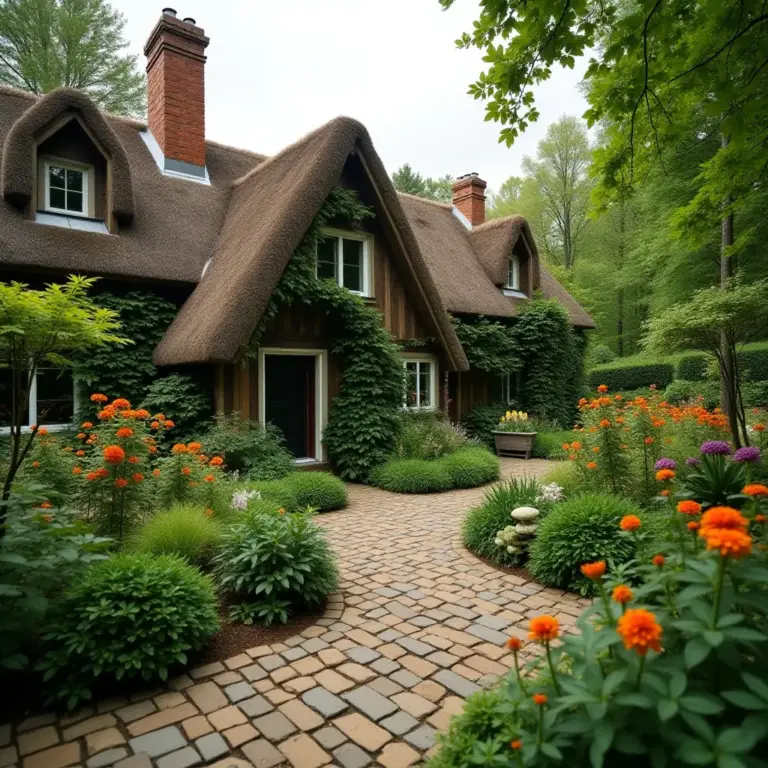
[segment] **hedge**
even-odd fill
[[[744,350],[738,356],[742,372],[744,381],[753,382],[764,381],[768,381],[768,346]]]
[[[590,370],[589,379],[590,385],[593,389],[602,384],[607,385],[611,391],[622,391],[646,387],[654,384],[659,388],[667,387],[674,379],[674,367],[671,363],[659,362],[648,362],[643,364],[625,365],[614,364],[598,366]]]
[[[709,366],[709,358],[702,354],[689,354],[679,358],[676,373],[676,379],[686,381],[703,381],[707,378],[707,374]]]

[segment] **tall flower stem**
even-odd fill
[[[710,624],[710,629],[714,630],[717,625],[719,617],[719,612],[726,566],[726,558],[721,556],[718,562],[715,586],[713,606],[712,616]]]
[[[539,705],[539,717],[537,739],[537,743],[540,747],[543,741],[544,723],[544,707]]]
[[[519,685],[524,695],[528,696],[527,689],[523,680],[519,664],[518,653],[517,651],[513,651],[515,666],[516,678]]]
[[[558,695],[563,695],[557,677],[551,654],[551,651],[549,641],[546,641],[545,644],[546,654],[549,668],[552,678],[553,685]]]
[[[594,582],[598,590],[604,609],[607,622],[610,626],[614,626],[616,622],[612,614],[610,600],[604,586],[603,582],[599,579]]]
[[[641,654],[640,659],[638,666],[638,670],[635,682],[635,689],[639,688],[640,683],[644,668],[646,656]]]

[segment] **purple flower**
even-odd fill
[[[731,449],[728,443],[724,441],[706,441],[700,447],[701,453],[708,455],[730,455]]]
[[[699,459],[695,457],[688,457],[685,461],[686,465],[693,467],[698,466],[701,464],[700,459]]]
[[[756,447],[742,447],[735,452],[733,458],[734,462],[757,463],[760,461],[760,450]]]
[[[677,466],[676,461],[672,459],[663,457],[658,460],[655,464],[655,469],[660,470],[664,469],[675,470]]]

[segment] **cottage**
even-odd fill
[[[260,338],[257,355],[243,359],[243,354],[291,257],[331,190],[339,186],[354,189],[375,214],[362,229],[327,228],[317,247],[317,279],[332,279],[378,310],[385,328],[403,344],[402,361],[409,375],[408,408],[437,409],[449,399],[453,419],[478,403],[512,396],[513,382],[470,369],[449,316],[511,317],[537,291],[562,303],[575,327],[592,328],[592,319],[541,265],[529,227],[521,216],[485,222],[485,183],[474,173],[458,178],[453,187],[453,204],[442,204],[396,193],[365,127],[350,118],[337,118],[271,157],[211,142],[205,136],[204,68],[209,40],[193,19],[180,19],[166,8],[147,40],[148,122],[102,114],[85,94],[63,88],[40,97],[8,88],[0,88],[0,136],[3,142],[0,219],[0,268],[3,280],[52,280],[74,272],[101,276],[106,285],[142,286],[174,298],[181,308],[153,354],[158,367],[203,366],[209,377],[215,408],[279,425],[296,459],[314,463],[327,460],[322,435],[342,374],[323,314],[293,303],[278,312]],[[73,416],[72,380],[40,372],[34,388],[28,423],[44,412],[48,423],[65,423]]]

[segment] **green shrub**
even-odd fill
[[[435,493],[449,490],[452,486],[452,479],[451,474],[441,460],[407,459],[392,459],[374,471],[373,480],[376,485],[383,489],[399,493]]]
[[[519,556],[507,553],[506,548],[497,546],[494,542],[498,532],[512,523],[510,516],[511,510],[521,506],[541,506],[538,498],[539,486],[537,480],[526,478],[513,478],[508,481],[495,486],[487,491],[481,506],[470,510],[465,517],[462,526],[462,542],[470,551],[499,565],[513,565],[519,562]]]
[[[567,462],[562,462],[556,465],[543,476],[540,481],[543,484],[550,484],[554,483],[561,487],[566,497],[570,497],[583,489],[583,477],[573,463]]]
[[[155,380],[148,386],[141,406],[152,413],[161,412],[176,424],[169,437],[175,442],[187,440],[194,438],[211,415],[211,404],[209,395],[197,380],[189,376],[172,374]]]
[[[696,353],[680,356],[677,361],[676,374],[676,378],[687,381],[704,381],[707,377],[709,365],[709,358],[702,354]]]
[[[501,418],[511,406],[501,403],[493,403],[485,405],[479,405],[466,412],[463,417],[462,422],[469,436],[483,443],[492,449],[495,444],[492,432],[497,426]]]
[[[750,345],[747,348],[738,353],[738,358],[744,381],[751,382],[764,381],[768,380],[768,343],[763,342]]]
[[[635,556],[635,546],[632,539],[622,534],[619,528],[621,517],[631,514],[643,518],[643,512],[636,504],[613,495],[586,494],[558,503],[540,525],[530,551],[529,567],[534,578],[546,586],[567,589],[579,589],[588,586],[579,570],[582,564],[599,560],[610,560],[619,565],[628,561]]]
[[[572,442],[575,436],[571,430],[563,430],[551,432],[539,430],[534,441],[532,452],[533,457],[546,459],[563,458],[563,444]]]
[[[664,397],[667,402],[674,404],[678,404],[686,402],[695,401],[701,396],[703,397],[702,405],[708,409],[712,409],[719,405],[720,395],[720,390],[718,382],[708,381],[687,381],[678,379],[669,384],[664,392]]]
[[[295,497],[295,510],[301,511],[309,507],[321,512],[336,510],[345,507],[348,503],[346,487],[342,480],[329,473],[309,471],[301,472],[296,471],[278,483],[286,486]]]
[[[166,554],[175,554],[196,565],[205,565],[213,555],[220,532],[219,524],[211,517],[206,516],[204,507],[192,505],[177,504],[170,509],[157,514],[137,532],[132,542],[132,548],[138,552],[157,555]]]
[[[261,500],[268,502],[276,508],[282,508],[290,512],[303,511],[304,507],[300,506],[296,490],[283,480],[237,483],[233,495],[233,499],[236,494],[242,491],[257,492]]]
[[[284,448],[284,440],[279,430],[271,425],[263,426],[257,422],[244,420],[236,413],[227,415],[220,413],[215,416],[214,426],[201,440],[206,453],[210,455],[215,453],[223,456],[227,468],[244,474],[251,480],[273,480],[288,476],[295,468],[292,455]]]
[[[417,413],[405,413],[401,416],[398,438],[395,450],[395,455],[400,458],[435,459],[451,454],[468,445],[468,440],[462,428],[447,421],[439,414],[433,413]]]
[[[760,408],[768,406],[768,381],[759,381],[755,382],[749,382],[742,384],[742,395],[745,406],[749,408],[760,407]]]
[[[597,344],[593,345],[589,345],[586,354],[585,364],[590,368],[599,365],[611,363],[618,359],[616,352],[605,344]]]
[[[649,362],[631,364],[619,363],[597,366],[590,371],[589,376],[590,387],[595,388],[603,383],[613,392],[636,389],[654,384],[659,388],[667,387],[674,379],[674,367],[671,363],[647,361]]]
[[[260,510],[245,513],[241,522],[235,524],[223,535],[219,551],[214,560],[216,575],[221,587],[249,606],[246,613],[239,609],[240,615],[247,615],[271,625],[276,619],[285,623],[291,613],[300,608],[318,605],[338,587],[338,573],[334,559],[321,529],[307,512],[291,513],[265,512]]]
[[[461,489],[477,487],[498,480],[500,473],[500,466],[499,459],[485,448],[479,446],[462,449],[439,460],[450,476],[452,487]]]
[[[70,708],[82,699],[90,698],[92,688],[98,683],[113,684],[120,680],[140,677],[146,681],[165,680],[172,669],[187,662],[187,654],[201,649],[219,628],[216,594],[212,580],[180,558],[171,555],[121,554],[91,567],[75,581],[59,604],[45,640],[47,652],[39,666],[45,673],[52,699],[65,701]]]

